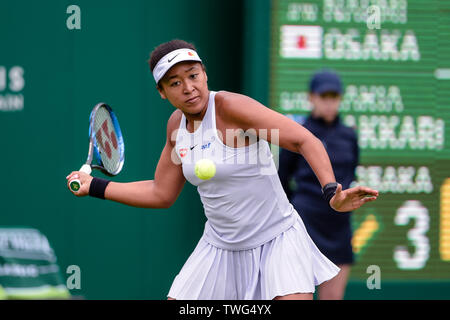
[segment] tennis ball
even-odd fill
[[[195,165],[195,175],[199,178],[203,180],[207,180],[212,178],[215,175],[216,171],[216,167],[213,161],[209,159],[202,159],[198,161],[197,161]]]

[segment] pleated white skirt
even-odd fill
[[[272,240],[256,248],[247,250],[233,251],[218,248],[201,239],[175,279],[167,296],[180,300],[268,300],[280,296],[296,293],[315,293],[315,286],[336,276],[340,269],[321,253],[309,236],[300,216],[293,226]]]

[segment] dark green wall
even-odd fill
[[[90,110],[97,102],[104,101],[111,105],[119,118],[125,142],[126,156],[124,168],[114,181],[129,181],[151,179],[165,141],[166,122],[174,108],[160,98],[147,64],[150,51],[160,43],[176,38],[194,42],[207,67],[210,89],[239,91],[241,86],[241,55],[242,1],[181,0],[163,1],[130,1],[0,1],[0,65],[9,70],[14,66],[22,66],[26,85],[20,93],[25,97],[23,111],[10,112],[0,111],[0,194],[1,200],[0,226],[28,226],[36,228],[46,235],[56,251],[62,272],[70,265],[79,265],[81,269],[81,290],[72,290],[72,295],[81,295],[88,299],[165,299],[171,283],[201,236],[205,219],[196,189],[187,184],[173,208],[161,210],[139,209],[91,198],[76,199],[66,188],[65,176],[73,170],[77,170],[85,160],[88,144],[88,118]],[[67,30],[67,6],[77,4],[81,10],[81,30]],[[11,93],[7,88],[0,95]]]

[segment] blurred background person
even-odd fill
[[[301,155],[282,149],[280,153],[279,174],[285,192],[304,222],[310,236],[322,253],[342,269],[338,275],[329,281],[322,283],[318,290],[318,298],[324,300],[336,300],[343,299],[349,275],[354,259],[351,243],[352,236],[351,219],[351,212],[342,213],[334,211],[324,200],[322,195],[321,186],[314,173],[306,161]],[[342,189],[347,189],[355,178],[355,170],[359,160],[359,151],[356,132],[342,123],[338,112],[343,93],[341,78],[332,70],[320,70],[312,76],[309,86],[309,99],[313,107],[310,115],[302,120],[301,124],[312,132],[324,144],[329,156],[338,182],[342,184]]]

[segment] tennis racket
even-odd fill
[[[120,127],[117,118],[110,106],[104,103],[98,103],[93,109],[90,114],[89,137],[90,137],[88,154],[86,162],[79,171],[89,174],[95,169],[99,170],[107,176],[115,176],[121,171],[124,161],[124,144]],[[81,187],[80,180],[76,179],[69,180],[69,186],[72,191],[77,192]]]

